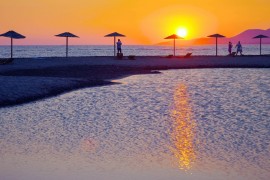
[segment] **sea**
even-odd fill
[[[159,74],[135,75],[118,80],[115,85],[87,88],[77,90],[53,97],[25,104],[0,109],[0,180],[87,180],[91,179],[96,180],[196,180],[200,179],[207,180],[269,180],[270,174],[270,69],[226,69],[187,69],[163,71]]]
[[[66,56],[66,46],[40,46],[16,46],[16,44],[13,48],[13,58],[26,58],[49,57],[62,57]],[[125,55],[148,56],[164,56],[173,54],[173,46],[158,46],[132,45],[127,45],[122,47],[123,53]],[[110,45],[75,45],[70,45],[68,54],[73,57],[86,56],[114,56],[114,47]],[[216,55],[216,45],[201,45],[199,46],[186,46],[176,47],[176,55],[180,56],[190,52],[194,55]],[[243,45],[243,55],[258,55],[260,52],[259,45]],[[0,46],[0,58],[5,58],[10,57],[10,46]],[[228,49],[227,45],[218,45],[218,55],[228,55]],[[266,45],[262,45],[262,54],[270,54],[270,45],[268,44]],[[233,49],[234,51],[237,49]]]

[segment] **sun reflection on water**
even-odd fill
[[[196,158],[196,155],[194,149],[194,133],[195,123],[192,119],[192,110],[189,104],[189,100],[187,92],[187,88],[184,84],[180,84],[177,88],[174,93],[174,108],[171,113],[172,117],[174,121],[174,126],[173,131],[171,135],[171,137],[174,147],[171,148],[171,150],[174,155],[177,159],[178,161],[178,165],[179,169],[184,170],[188,170],[192,168],[192,164],[193,164]]]

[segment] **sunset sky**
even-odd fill
[[[28,37],[23,40],[16,40],[16,44],[33,45],[63,44],[64,40],[53,35],[68,31],[81,37],[71,40],[71,44],[112,44],[112,38],[106,38],[103,36],[115,31],[128,36],[122,40],[126,44],[154,44],[163,41],[163,38],[172,34],[176,33],[179,28],[183,28],[187,30],[187,34],[186,39],[202,37],[215,33],[221,33],[228,37],[236,35],[245,30],[253,28],[266,29],[270,28],[270,15],[269,10],[270,4],[270,0],[75,0],[1,0],[0,13],[0,34],[10,30],[14,30]],[[7,38],[0,37],[0,45],[11,43]]]

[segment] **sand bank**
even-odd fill
[[[172,58],[160,57],[136,57],[136,60],[117,60],[113,57],[82,57],[60,58],[25,58],[15,59],[12,64],[4,65],[0,65],[0,95],[0,107],[17,105],[61,94],[70,91],[81,88],[113,84],[110,80],[112,80],[131,75],[138,74],[152,73],[153,70],[182,69],[185,68],[270,68],[270,56],[253,56],[227,57],[195,56],[190,58],[176,57]]]

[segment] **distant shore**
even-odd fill
[[[128,76],[139,74],[158,73],[158,70],[178,69],[197,68],[270,68],[270,56],[240,56],[236,57],[222,56],[192,56],[188,58],[180,57],[159,57],[155,56],[135,57],[135,60],[130,60],[126,57],[122,60],[118,60],[114,57],[101,57],[81,57],[59,58],[16,58],[12,64],[0,65],[0,91],[1,95],[0,100],[0,107],[5,107],[18,105],[58,95],[78,89],[82,88],[116,84],[110,80],[113,80]]]

